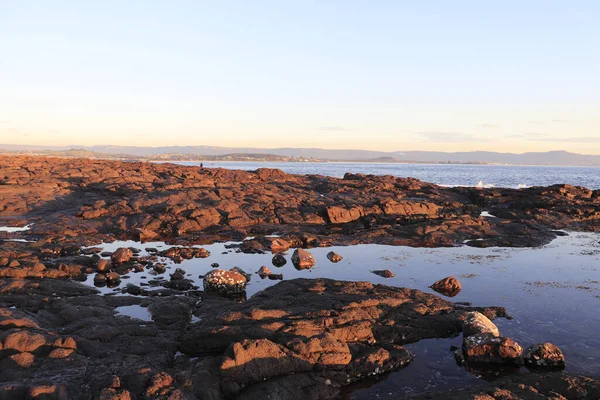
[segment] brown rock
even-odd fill
[[[506,364],[523,365],[522,349],[520,345],[511,339],[503,337],[497,337],[491,334],[478,334],[463,338],[463,351],[468,364]]]
[[[261,267],[258,272],[258,275],[263,279],[267,277],[271,274],[271,272],[269,268],[265,266],[261,266]]]
[[[335,252],[332,251],[327,254],[327,258],[333,263],[337,263],[339,262],[344,258]]]
[[[291,246],[291,244],[286,240],[279,238],[275,238],[271,243],[271,249],[272,253],[276,253],[283,252],[287,251]]]
[[[133,256],[133,252],[128,248],[119,248],[111,255],[111,259],[114,263],[119,264],[128,262],[132,257]]]
[[[434,283],[430,288],[437,292],[445,295],[449,297],[453,297],[457,295],[462,289],[460,282],[453,276],[450,276]]]
[[[500,336],[499,330],[495,324],[488,318],[484,315],[476,311],[468,313],[466,318],[463,324],[463,333],[464,337],[467,337],[475,335],[489,334],[496,337]]]
[[[30,353],[24,352],[25,353],[20,353],[10,356],[10,359],[16,363],[19,367],[24,368],[28,368],[32,366],[35,360],[35,356],[34,355]]]
[[[313,267],[315,263],[315,259],[311,253],[303,249],[296,249],[292,256],[292,261],[296,269],[302,270],[303,269],[309,269]]]
[[[387,270],[379,270],[371,271],[375,274],[385,278],[391,278],[395,277],[395,275],[392,271],[385,269]]]
[[[115,272],[111,272],[106,275],[106,280],[109,282],[120,282],[121,278],[119,274]]]
[[[245,291],[247,281],[246,277],[238,272],[232,271],[227,271],[218,269],[210,271],[203,279],[204,287],[205,291],[215,291],[226,294],[236,294]]]
[[[39,334],[34,334],[27,331],[20,331],[9,334],[5,339],[4,342],[4,349],[12,349],[16,350],[20,352],[32,352],[36,350],[40,347],[46,344],[46,340],[44,336]]]
[[[106,283],[107,277],[106,279],[106,275],[102,274],[96,274],[94,277],[94,283],[97,284],[102,284]]]
[[[101,273],[105,273],[110,271],[111,266],[111,262],[109,260],[103,259],[99,259],[97,265],[97,271]]]
[[[348,209],[342,207],[336,206],[327,207],[326,211],[330,222],[334,224],[346,223],[354,221],[358,219],[362,216],[363,212],[362,207],[355,207]]]
[[[565,358],[561,350],[555,345],[551,343],[544,343],[542,344],[538,344],[531,346],[525,351],[524,360],[526,365],[537,367],[558,368],[564,368],[566,364],[565,362]]]
[[[53,350],[52,350],[48,356],[51,359],[61,359],[69,357],[70,355],[74,353],[74,349],[58,348]]]

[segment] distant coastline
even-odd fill
[[[47,156],[69,158],[85,158],[130,161],[173,162],[243,162],[280,163],[284,162],[311,163],[361,163],[384,164],[422,164],[455,165],[536,166],[577,166],[600,167],[600,155],[585,155],[559,151],[540,153],[522,153],[470,152],[452,153],[421,151],[399,152],[383,152],[360,150],[342,150],[287,148],[276,149],[220,148],[205,146],[140,147],[94,146],[71,147],[67,146],[34,146],[4,145],[0,144],[0,155]]]

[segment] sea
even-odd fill
[[[276,168],[292,174],[314,174],[342,178],[346,172],[379,175],[390,175],[398,177],[410,177],[444,186],[469,186],[515,188],[525,188],[535,186],[548,186],[556,184],[568,184],[585,187],[593,190],[600,189],[600,167],[562,166],[525,166],[469,164],[416,164],[382,163],[314,162],[203,162],[204,166],[210,168],[222,168],[244,170],[255,170],[259,168]],[[174,162],[181,165],[200,165],[200,162]]]

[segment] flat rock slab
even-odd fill
[[[348,282],[325,279],[297,279],[282,282],[259,293],[247,301],[240,304],[216,298],[205,298],[196,313],[200,318],[180,340],[179,349],[192,358],[210,354],[224,354],[220,367],[221,385],[226,396],[244,396],[248,393],[266,393],[271,384],[274,391],[284,380],[289,388],[300,387],[307,379],[314,384],[314,396],[327,381],[335,386],[342,386],[363,378],[399,369],[411,362],[413,356],[401,345],[427,338],[452,337],[459,334],[468,311],[434,295],[415,290],[378,285],[367,282]],[[502,309],[488,309],[489,316],[504,315]],[[311,395],[305,388],[293,394],[299,396]]]

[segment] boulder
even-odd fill
[[[106,280],[110,282],[119,282],[121,279],[120,275],[117,273],[115,272],[111,272],[106,275]]]
[[[311,253],[303,249],[296,249],[292,256],[292,261],[296,269],[300,270],[305,269],[309,269],[313,267],[315,263],[315,259]]]
[[[453,297],[457,295],[462,289],[460,282],[453,276],[450,276],[434,283],[430,288],[439,293],[445,295],[449,297]]]
[[[475,335],[489,334],[495,337],[499,337],[500,335],[499,329],[497,327],[492,321],[480,312],[474,311],[476,312],[469,312],[463,324],[463,333],[464,337],[467,337]]]
[[[271,274],[271,272],[269,268],[265,266],[261,266],[261,267],[257,273],[263,279],[267,277]]]
[[[245,291],[247,281],[246,277],[238,272],[218,269],[211,271],[205,275],[203,281],[205,291],[214,291],[225,294],[237,294]]]
[[[468,364],[504,364],[523,365],[524,361],[522,356],[523,350],[518,343],[509,338],[498,336],[491,334],[478,334],[463,338],[463,352]]]
[[[133,255],[133,252],[128,248],[119,248],[111,255],[111,259],[114,263],[119,264],[129,262]]]
[[[529,366],[551,368],[565,368],[565,358],[561,350],[555,345],[551,343],[543,343],[531,346],[525,351],[524,358],[525,364]]]
[[[285,265],[287,262],[283,254],[276,254],[273,258],[272,260],[272,264],[277,267],[281,267]]]
[[[97,271],[101,273],[105,273],[109,271],[110,271],[112,265],[110,260],[103,259],[99,259],[97,265]]]

